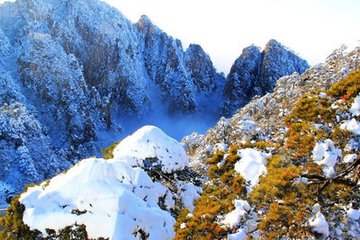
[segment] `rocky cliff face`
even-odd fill
[[[360,68],[360,48],[358,47],[350,52],[346,52],[346,48],[343,47],[330,54],[324,63],[312,67],[307,70],[301,75],[297,73],[282,77],[277,81],[272,93],[268,93],[264,96],[254,99],[236,113],[230,118],[220,118],[215,127],[208,130],[206,135],[194,134],[184,137],[183,142],[188,154],[192,155],[192,160],[190,165],[206,175],[206,165],[204,161],[218,150],[227,150],[229,146],[249,141],[273,141],[282,142],[288,129],[284,122],[285,117],[289,115],[301,97],[319,89],[325,92],[335,83],[339,81],[351,72]]]
[[[132,121],[128,118],[145,119],[155,111],[165,115],[172,114],[179,118],[195,113],[202,118],[210,113],[213,118],[217,117],[224,98],[223,94],[226,81],[225,77],[217,72],[208,56],[199,45],[192,44],[185,52],[180,41],[173,38],[162,31],[144,15],[135,25],[131,23],[117,10],[98,0],[57,1],[53,0],[18,0],[12,3],[7,2],[0,6],[0,148],[0,163],[4,170],[0,173],[0,205],[5,204],[4,199],[21,190],[27,183],[36,182],[54,175],[80,159],[97,154],[100,148],[115,140],[110,137],[121,135],[123,123]],[[261,55],[258,49],[252,47],[244,51],[244,61],[238,60],[230,75],[225,92],[232,109],[255,94],[262,94],[270,88],[264,82],[276,81],[277,77],[290,71],[303,71],[295,67],[296,63],[275,44],[271,44]],[[241,82],[241,75],[250,75],[249,83]],[[291,64],[286,71],[279,70],[279,64]],[[256,54],[257,60],[252,62]],[[257,72],[259,67],[261,74]]]
[[[309,66],[307,62],[299,57],[291,51],[275,40],[270,40],[266,45],[264,50],[261,52],[259,48],[255,46],[251,46],[244,49],[240,57],[235,62],[230,71],[224,91],[224,93],[227,99],[223,111],[224,115],[231,115],[234,111],[243,106],[251,100],[251,98],[257,95],[262,96],[268,92],[272,92],[276,84],[276,80],[283,76],[289,75],[295,72],[302,74]]]
[[[217,73],[208,55],[197,45],[192,45],[184,52],[180,41],[172,38],[158,28],[144,15],[137,24],[132,24],[116,10],[97,0],[83,1],[20,0],[13,3],[2,4],[0,8],[0,77],[1,81],[0,114],[1,164],[4,169],[0,176],[1,185],[0,192],[2,202],[7,197],[21,190],[27,183],[36,182],[54,175],[82,157],[96,154],[106,141],[108,132],[119,135],[123,119],[132,116],[143,118],[157,108],[165,109],[165,112],[186,114],[205,111],[206,99],[215,93],[221,93],[225,79]]]
[[[198,107],[207,99],[202,99],[201,96],[205,96],[213,93],[221,88],[225,81],[221,75],[217,73],[209,57],[199,45],[193,44],[184,52],[181,42],[172,38],[155,26],[151,22],[146,16],[142,16],[140,20],[135,24],[140,33],[142,40],[144,52],[144,63],[148,75],[160,88],[162,99],[168,100],[168,110],[173,113],[179,111],[183,113],[190,113],[201,110]]]

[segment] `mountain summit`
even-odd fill
[[[224,114],[227,115],[234,113],[234,111],[243,106],[250,101],[253,96],[262,96],[269,92],[272,92],[278,79],[283,76],[290,75],[295,72],[301,74],[309,67],[308,63],[293,52],[275,40],[271,39],[266,45],[262,52],[257,46],[250,46],[244,49],[240,57],[234,63],[227,78],[228,80],[225,86],[224,93],[227,99],[226,103],[224,105]]]

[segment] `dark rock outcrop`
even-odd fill
[[[302,74],[309,66],[307,62],[275,40],[270,40],[266,45],[264,50],[260,52],[259,48],[255,46],[251,46],[244,49],[240,57],[234,63],[227,78],[228,79],[224,91],[227,101],[224,105],[223,111],[224,115],[228,116],[234,113],[238,109],[246,104],[256,95],[261,96],[273,91],[277,80],[278,79],[283,76],[289,75],[295,72]]]

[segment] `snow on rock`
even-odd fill
[[[344,157],[343,162],[347,163],[351,163],[356,159],[357,155],[355,154],[349,154]]]
[[[180,229],[182,229],[186,228],[186,223],[181,223],[180,225]]]
[[[168,136],[160,129],[154,126],[144,126],[131,135],[126,138],[117,145],[113,152],[115,159],[126,162],[132,166],[137,166],[146,168],[160,166],[162,171],[166,173],[170,173],[174,171],[181,170],[188,166],[189,161],[183,146],[174,139]]]
[[[23,220],[31,229],[37,229],[44,233],[46,228],[57,230],[76,224],[85,224],[90,238],[131,239],[136,239],[133,233],[140,229],[149,234],[149,239],[170,239],[174,237],[173,227],[175,220],[170,213],[160,209],[157,203],[158,199],[166,194],[167,188],[161,184],[152,181],[145,171],[139,168],[133,168],[124,162],[115,160],[107,160],[91,158],[80,162],[64,174],[59,175],[39,186],[32,187],[22,194],[19,201],[25,205],[25,210]]]
[[[229,145],[223,142],[219,142],[221,143],[217,143],[215,144],[213,149],[213,153],[217,153],[215,152],[220,151],[226,152],[227,151],[229,147],[227,146]]]
[[[234,204],[235,209],[224,216],[224,218],[221,223],[229,226],[232,228],[234,227],[238,227],[241,222],[241,220],[245,220],[248,213],[251,209],[251,208],[247,201],[241,200],[236,200],[235,199]]]
[[[227,235],[229,236],[227,237],[231,240],[243,240],[247,239],[247,231],[246,227],[242,227],[244,228],[239,228],[235,233]]]
[[[266,158],[270,157],[270,154],[266,154],[255,149],[247,148],[246,149],[242,149],[238,151],[238,155],[239,155],[241,159],[235,164],[235,171],[245,178],[246,181],[250,183],[247,187],[247,192],[249,193],[255,185],[257,185],[259,181],[259,177],[267,172],[266,166]]]
[[[353,115],[354,116],[360,116],[360,95],[358,95],[354,100],[354,101],[350,109],[350,111]]]
[[[348,218],[351,218],[349,219],[356,221],[354,220],[358,220],[359,222],[360,218],[360,210],[356,209],[350,208],[347,210],[347,214]]]
[[[345,223],[345,227],[347,231],[347,235],[352,239],[360,239],[360,210],[358,209],[353,208],[351,205],[346,208],[345,207],[346,214]]]
[[[329,236],[329,225],[325,218],[325,216],[321,213],[319,204],[316,204],[315,203],[313,213],[314,211],[315,215],[309,219],[309,225],[312,227],[314,232],[321,234],[325,238]]]
[[[236,199],[233,203],[235,209],[225,215],[222,219],[224,219],[220,223],[232,229],[232,233],[228,235],[228,238],[237,240],[246,238],[248,233],[255,238],[257,237],[254,235],[257,228],[257,224],[259,219],[257,213],[253,211],[251,207],[247,201],[243,200]]]
[[[295,72],[302,74],[309,66],[307,62],[295,54],[277,41],[272,39],[266,45],[264,50],[262,51],[257,47],[253,45],[244,49],[240,57],[234,63],[230,70],[224,90],[224,95],[226,96],[227,100],[224,105],[223,112],[225,116],[229,116],[249,102],[255,95],[262,96],[268,92],[272,92],[278,79],[283,76],[289,75]]]
[[[317,142],[313,150],[313,160],[318,164],[323,164],[323,171],[324,175],[328,177],[332,177],[335,173],[334,167],[338,161],[338,160],[342,155],[341,150],[337,149],[334,145],[333,141],[329,139],[327,139],[323,142]]]
[[[174,228],[175,220],[171,214],[178,208],[185,207],[194,210],[194,200],[200,196],[202,189],[191,183],[186,174],[192,170],[180,171],[188,165],[188,160],[182,145],[168,136],[158,128],[153,126],[145,126],[122,141],[115,149],[113,159],[107,160],[94,158],[84,159],[66,172],[36,186],[28,188],[26,192],[22,194],[19,200],[25,207],[23,221],[31,228],[46,233],[46,229],[53,229],[57,231],[73,225],[85,225],[89,238],[130,239],[138,239],[143,232],[151,239],[172,239],[175,235]],[[149,167],[155,167],[160,165],[161,174],[166,173],[166,179],[159,179],[148,173]]]
[[[238,130],[245,134],[257,131],[259,130],[256,122],[255,122],[251,120],[247,119],[248,120],[240,120],[242,121],[238,123],[239,127]]]
[[[194,185],[195,184],[183,182],[179,182],[179,187],[177,188],[181,189],[182,193],[181,194],[181,200],[184,207],[187,208],[192,212],[193,211],[195,207],[194,205],[194,201],[199,197],[202,192],[202,188]]]
[[[204,135],[194,132],[193,131],[190,135],[186,136],[181,140],[181,144],[182,144],[186,151],[187,152],[194,151],[204,140]]]
[[[351,132],[355,135],[357,136],[360,135],[360,123],[354,118],[350,119],[352,120],[348,120],[341,124],[340,127],[342,129],[347,130]]]
[[[322,92],[321,93],[320,91],[319,96],[321,99],[326,99],[328,97],[326,93]]]

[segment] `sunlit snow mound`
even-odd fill
[[[28,189],[28,191],[21,195],[20,202],[25,205],[23,221],[33,229],[37,229],[44,233],[47,228],[57,230],[76,224],[85,224],[89,238],[98,238],[103,237],[113,239],[137,239],[133,234],[141,229],[149,235],[149,239],[170,239],[174,237],[173,227],[175,220],[167,211],[161,210],[157,204],[158,198],[166,194],[167,188],[159,183],[154,183],[144,170],[137,168],[133,168],[123,162],[112,160],[108,160],[90,158],[80,162],[66,173],[56,176],[49,182]]]
[[[255,149],[247,148],[246,149],[242,149],[238,151],[238,155],[240,156],[240,160],[239,161],[235,163],[235,170],[236,172],[241,174],[249,184],[246,188],[248,193],[258,184],[260,176],[266,173],[267,172],[266,165],[266,158],[270,157],[271,155],[272,154],[267,154],[259,151]]]
[[[145,126],[124,140],[116,147],[113,159],[108,160],[93,158],[83,160],[67,171],[37,186],[31,187],[21,196],[19,201],[25,206],[23,221],[31,228],[46,233],[46,229],[53,229],[58,231],[68,226],[85,225],[89,238],[130,239],[137,239],[144,233],[148,234],[149,239],[172,239],[175,235],[173,228],[175,221],[169,211],[175,207],[175,198],[179,198],[179,203],[188,208],[193,209],[193,201],[198,197],[201,190],[190,182],[177,180],[175,171],[183,169],[188,165],[188,159],[182,146],[175,140],[169,137],[158,128],[151,126]],[[173,186],[176,190],[172,189],[153,179],[147,173],[149,160],[154,171],[174,173]]]
[[[144,126],[131,135],[126,138],[118,144],[113,153],[114,155],[114,159],[125,161],[132,166],[138,166],[147,168],[160,166],[163,172],[168,173],[178,170],[181,170],[188,166],[189,161],[183,146],[174,139],[168,136],[160,129],[154,126]]]

